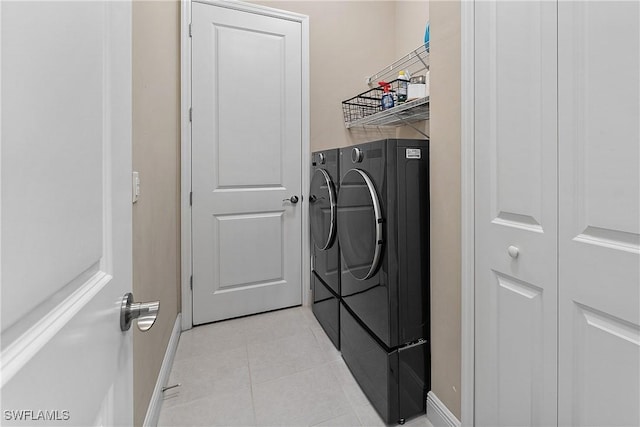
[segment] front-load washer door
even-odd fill
[[[313,243],[317,249],[322,251],[327,250],[332,247],[336,236],[336,226],[337,204],[336,195],[334,185],[328,173],[323,169],[317,169],[314,174],[311,183],[309,200],[310,206],[310,215],[311,231]]]
[[[377,272],[382,256],[383,239],[382,228],[383,219],[377,192],[372,181],[365,171],[358,169],[351,169],[344,175],[340,185],[340,192],[338,200],[338,234],[344,263],[343,270],[348,270],[357,280],[365,280],[370,278]]]

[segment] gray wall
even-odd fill
[[[254,3],[303,14],[310,17],[310,137],[311,151],[329,148],[340,147],[393,135],[393,131],[382,133],[376,130],[365,131],[361,130],[350,131],[345,128],[344,123],[341,102],[369,89],[364,79],[395,59],[395,1],[250,1]]]
[[[134,425],[142,425],[180,305],[179,295],[180,251],[179,228],[179,130],[179,88],[180,73],[179,26],[180,14],[179,1],[158,1],[134,1],[133,6],[133,168],[140,172],[141,194],[139,201],[133,205],[133,291],[137,301],[161,300],[161,305],[157,322],[149,332],[141,333],[134,327]]]
[[[432,390],[456,417],[460,418],[461,335],[461,243],[460,141],[460,80],[461,76],[460,53],[460,1],[430,1],[431,40],[431,135],[431,246]]]

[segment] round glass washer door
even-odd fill
[[[375,274],[380,263],[383,243],[382,225],[383,221],[379,200],[373,182],[365,172],[359,169],[351,169],[344,176],[340,185],[340,193],[338,197],[338,234],[345,266],[356,279],[365,280],[371,277]]]
[[[330,248],[335,240],[336,232],[336,197],[334,185],[328,173],[323,169],[317,169],[314,174],[311,182],[309,199],[310,207],[310,218],[312,238],[315,246],[321,250],[326,250]]]

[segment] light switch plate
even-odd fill
[[[139,172],[135,171],[133,171],[132,176],[132,203],[136,203],[138,200],[140,193],[140,183]]]

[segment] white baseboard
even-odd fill
[[[428,419],[434,427],[461,427],[461,423],[451,412],[438,398],[433,392],[429,391],[427,397],[427,417]]]
[[[162,405],[163,394],[162,389],[167,384],[173,363],[180,336],[182,324],[182,314],[178,312],[174,325],[167,347],[161,367],[147,411],[143,425],[145,427],[153,427],[157,426]]]

